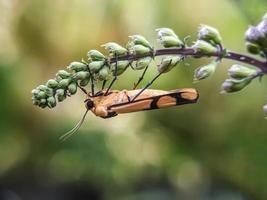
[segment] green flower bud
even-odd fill
[[[134,67],[135,70],[141,70],[145,68],[149,65],[152,60],[152,58],[150,57],[147,57],[139,59],[136,61],[136,65]]]
[[[218,30],[213,27],[206,25],[204,25],[202,24],[199,29],[198,34],[198,38],[199,40],[203,40],[209,42],[211,41],[215,43],[216,44],[221,44],[222,40],[222,38]]]
[[[57,102],[56,101],[55,97],[51,96],[52,97],[48,97],[47,100],[47,105],[51,108],[55,107]]]
[[[70,79],[63,79],[59,82],[58,87],[63,89],[67,88],[71,81]]]
[[[209,43],[203,40],[197,40],[193,46],[192,47],[197,53],[208,54],[216,53],[217,52],[217,48],[212,45]]]
[[[74,95],[77,91],[77,83],[75,82],[73,82],[68,85],[68,90],[71,95]]]
[[[86,78],[88,79],[80,80],[79,85],[83,87],[87,86],[89,84],[90,78]]]
[[[263,108],[263,110],[267,116],[267,105],[264,105]]]
[[[41,99],[40,102],[39,107],[43,108],[47,107],[47,103],[46,99]]]
[[[120,45],[114,42],[109,42],[103,45],[102,46],[107,50],[108,50],[111,55],[112,56],[118,55],[117,56],[121,55],[125,55],[127,53],[127,49],[126,49]]]
[[[152,47],[145,37],[140,35],[131,35],[133,36],[129,36],[129,37],[131,40],[130,44],[132,41],[133,45],[141,45],[148,48],[152,49]]]
[[[81,80],[88,79],[90,76],[89,72],[81,71],[79,73],[78,71],[75,75],[74,73],[73,79],[77,81],[77,80]]]
[[[96,73],[105,65],[105,61],[94,61],[90,63],[89,62],[89,66],[88,64],[90,70],[92,73]]]
[[[246,47],[248,52],[252,54],[257,54],[255,55],[260,54],[261,50],[259,46],[260,45],[258,45],[254,43],[246,42]]]
[[[184,45],[184,44],[179,38],[172,36],[163,36],[159,38],[159,40],[162,46],[166,47],[164,48],[177,47],[183,47]]]
[[[143,55],[147,55],[150,51],[151,53],[151,49],[147,47],[140,45],[135,45],[130,48],[130,52],[135,55],[141,55],[139,56]]]
[[[87,69],[87,65],[81,62],[74,62],[70,63],[70,64],[67,68],[67,69],[72,70],[76,72],[82,71],[86,71]]]
[[[117,75],[121,75],[127,68],[129,65],[129,61],[125,60],[123,61],[118,61],[117,63]],[[115,71],[115,65],[116,65],[114,62],[111,66],[111,71],[114,75]]]
[[[246,67],[241,65],[235,64],[236,65],[232,65],[231,68],[228,69],[228,73],[231,78],[238,79],[242,79],[248,77],[252,77],[257,75],[257,70],[252,68]]]
[[[40,90],[36,89],[34,89],[30,92],[35,96],[37,96],[39,94]]]
[[[46,86],[50,88],[56,88],[58,86],[58,82],[56,80],[52,79],[51,79],[47,81]]]
[[[54,95],[53,89],[49,88],[48,87],[45,91],[47,97],[48,96],[49,97]]]
[[[222,93],[229,93],[239,91],[246,87],[250,82],[251,82],[252,78],[245,78],[243,79],[238,79],[240,80],[234,79],[226,79],[222,85]]]
[[[169,56],[162,58],[161,62],[157,67],[157,69],[159,73],[164,73],[168,72],[174,67],[181,61],[181,57],[177,56]]]
[[[96,50],[90,50],[87,54],[88,57],[93,61],[98,61],[105,60],[105,56],[100,52]]]
[[[64,89],[57,89],[56,92],[57,97],[59,102],[61,102],[66,99],[66,93]]]
[[[36,95],[37,99],[40,99],[38,100],[46,98],[47,96],[45,92],[44,91],[40,91],[37,95],[37,97]]]
[[[72,75],[68,72],[64,70],[59,70],[57,74],[55,75],[61,77],[63,79],[65,79],[71,76]]]
[[[45,91],[47,88],[47,86],[43,85],[39,85],[36,89],[41,91]]]
[[[178,38],[178,37],[172,29],[168,28],[160,28],[156,29],[156,30],[158,38],[166,36],[172,36],[176,38]]]
[[[108,66],[104,66],[99,72],[97,78],[97,79],[101,81],[106,80],[108,80],[110,77],[110,70]]]
[[[215,61],[217,60],[213,61],[207,65],[197,68],[194,73],[194,81],[197,81],[205,79],[210,76],[214,73],[218,65],[219,61]]]
[[[32,97],[32,102],[34,106],[35,104],[37,107],[40,103],[40,99],[39,101],[36,97]]]

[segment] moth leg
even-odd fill
[[[88,93],[84,88],[77,84],[79,89],[84,93],[87,95]]]
[[[150,65],[146,66],[146,67],[141,76],[140,78],[139,76],[138,82],[134,84],[133,90],[134,89],[138,88],[137,87],[143,79],[145,75],[145,73],[146,73],[149,66]]]
[[[143,88],[142,88],[140,92],[133,97],[133,99],[131,99],[131,103],[132,102],[145,91],[148,87],[152,85],[155,80],[160,77],[161,74],[162,76],[162,72],[160,73],[156,76]]]
[[[104,95],[105,96],[107,96],[109,91],[114,83],[117,79],[118,69],[118,57],[116,53],[115,55],[115,59],[116,61],[115,66],[114,77],[107,90]]]
[[[128,102],[131,102],[131,100],[126,90],[123,90],[124,93],[127,98]]]
[[[107,81],[105,79],[102,84],[102,86],[101,90],[104,90],[105,86]]]

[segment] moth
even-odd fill
[[[78,130],[84,121],[84,120],[89,110],[95,115],[104,119],[114,117],[120,114],[141,111],[158,109],[176,106],[180,105],[196,103],[198,99],[199,95],[197,91],[193,88],[184,88],[182,89],[171,90],[169,91],[161,90],[147,89],[144,91],[136,98],[132,101],[131,99],[135,97],[139,92],[140,94],[140,89],[134,90],[111,90],[106,96],[106,92],[104,89],[93,96],[89,94],[84,102],[85,103],[86,111],[82,118],[76,126],[71,130],[59,138],[65,140]]]

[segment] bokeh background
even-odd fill
[[[221,33],[226,47],[245,53],[244,33],[249,24],[257,23],[267,10],[266,0],[137,0],[133,1],[123,0],[78,0],[74,1],[60,0],[0,0],[0,200],[41,200],[45,199],[58,200],[102,199],[135,200],[179,199],[184,200],[228,200],[267,199],[267,122],[261,109],[266,102],[267,83],[264,78],[261,84],[256,80],[244,90],[236,94],[228,95],[219,94],[221,84],[227,76],[226,69],[234,62],[225,60],[213,77],[196,84],[192,84],[192,75],[195,67],[205,64],[210,59],[188,60],[186,65],[181,65],[159,79],[152,87],[160,89],[173,89],[183,87],[195,87],[202,93],[198,104],[147,112],[128,114],[105,120],[89,114],[79,133],[63,143],[58,140],[59,136],[72,128],[85,110],[83,103],[84,95],[80,93],[62,103],[52,110],[35,107],[31,104],[31,90],[48,79],[53,77],[58,70],[64,68],[72,61],[84,59],[88,50],[93,49],[103,50],[100,45],[113,40],[124,45],[131,34],[143,34],[157,47],[155,29],[159,27],[172,27],[181,38],[190,35],[192,41],[196,36],[198,25],[204,23],[217,27]],[[130,89],[140,73],[129,70],[120,77],[114,88],[119,89]],[[152,78],[157,71],[152,66],[143,84]]]

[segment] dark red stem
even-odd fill
[[[196,50],[191,48],[168,48],[164,49],[159,49],[154,51],[154,55],[153,52],[141,56],[135,55],[130,55],[120,56],[118,57],[118,61],[122,60],[126,60],[133,61],[149,56],[153,57],[167,55],[175,55],[192,56],[196,56],[197,58],[202,57],[210,57],[225,58],[238,61],[244,63],[255,66],[256,67],[260,69],[263,73],[267,73],[267,62],[262,61],[249,56],[229,51],[227,51],[226,55],[224,52],[220,52],[209,54],[204,54],[196,52]],[[111,58],[110,62],[113,63],[115,62],[115,58]]]

